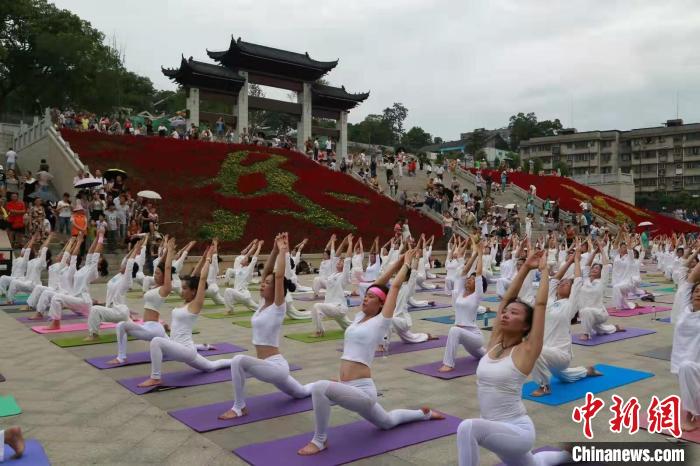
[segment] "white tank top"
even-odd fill
[[[381,313],[363,322],[360,321],[366,316],[362,311],[357,313],[353,322],[346,330],[344,336],[343,353],[340,359],[361,363],[369,367],[374,359],[376,348],[383,340],[392,322],[392,318],[385,318]]]
[[[374,264],[368,264],[368,265],[363,275],[363,281],[371,282],[375,281],[378,277],[381,270],[381,260],[379,256],[380,255],[376,255]]]
[[[162,306],[165,300],[159,293],[160,287],[156,287],[149,290],[144,294],[144,309],[148,309],[160,313],[161,306]]]
[[[501,421],[513,419],[528,414],[522,401],[522,387],[528,376],[518,370],[515,366],[512,359],[512,353],[515,349],[511,350],[508,356],[501,359],[492,359],[489,354],[493,348],[481,358],[476,371],[477,379],[477,391],[481,417],[486,420]]]
[[[464,297],[466,277],[459,277],[455,283],[453,293],[453,304],[455,311],[455,324],[459,326],[474,328],[478,328],[476,322],[477,312],[483,293],[483,276],[475,276],[475,285],[474,292]]]
[[[260,305],[251,318],[252,330],[253,335],[252,340],[253,345],[279,347],[281,328],[286,312],[286,302],[279,306],[272,304],[263,309],[264,302],[262,300]]]
[[[184,306],[173,309],[171,317],[171,327],[170,338],[171,340],[186,346],[194,347],[195,345],[192,336],[192,331],[194,324],[198,318],[198,314],[190,313],[186,305]]]

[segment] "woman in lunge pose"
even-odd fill
[[[406,277],[409,266],[417,252],[411,249],[403,258],[399,258],[380,280],[386,282],[396,271],[396,276],[389,292],[385,285],[375,284],[368,289],[362,304],[362,311],[358,312],[353,323],[346,329],[340,368],[339,382],[324,380],[314,382],[311,389],[315,419],[315,433],[313,439],[304,447],[297,452],[301,455],[312,455],[328,448],[327,431],[332,403],[358,414],[381,429],[390,429],[400,424],[416,421],[436,419],[444,419],[443,415],[426,407],[417,410],[399,409],[387,412],[377,402],[377,395],[370,368],[377,347],[382,341],[390,326],[399,290]]]
[[[449,331],[443,361],[443,365],[439,368],[439,372],[449,372],[454,370],[456,352],[460,343],[474,358],[480,358],[485,354],[483,336],[476,322],[477,312],[481,298],[485,290],[486,284],[482,276],[482,267],[486,243],[484,239],[477,245],[476,239],[472,237],[472,242],[475,246],[471,257],[462,270],[462,276],[457,278],[452,296],[452,301],[455,311],[455,325]],[[476,269],[474,273],[468,274],[471,268],[476,260]]]
[[[315,328],[315,332],[312,336],[319,337],[324,335],[325,331],[322,321],[323,317],[329,317],[335,320],[344,331],[351,323],[346,316],[348,311],[347,300],[345,296],[345,287],[349,285],[350,281],[350,273],[353,235],[349,234],[341,243],[338,248],[339,252],[346,243],[347,248],[345,257],[337,262],[336,271],[328,276],[326,282],[326,291],[324,303],[314,303],[312,308],[311,315]]]
[[[171,360],[182,362],[200,371],[211,372],[230,366],[231,360],[226,358],[212,361],[198,354],[197,347],[192,338],[193,327],[203,307],[206,291],[206,282],[212,259],[214,248],[209,247],[205,255],[205,260],[199,276],[187,276],[182,279],[182,286],[181,295],[184,300],[184,305],[173,309],[171,316],[171,328],[170,337],[157,336],[150,341],[151,371],[151,377],[137,386],[142,387],[151,387],[161,385],[161,368],[164,356],[168,356]]]
[[[240,266],[245,257],[250,257],[253,251],[255,251],[257,239],[253,239],[249,245],[241,251],[240,255],[237,256],[234,260],[233,266],[225,270],[224,280],[227,285],[232,286],[235,284],[233,282],[236,271]]]
[[[522,388],[540,354],[543,345],[545,316],[548,293],[548,283],[546,279],[542,280],[536,298],[534,308],[516,299],[527,274],[538,267],[543,277],[549,276],[547,257],[543,250],[536,253],[529,251],[529,256],[514,278],[498,309],[488,346],[489,350],[481,359],[477,368],[477,390],[481,417],[462,421],[459,426],[457,434],[458,462],[460,466],[480,466],[480,446],[493,452],[507,465],[543,466],[560,464],[570,459],[569,454],[564,452],[541,452],[533,455],[531,451],[535,441],[535,429],[522,401]]]
[[[208,276],[207,280],[206,297],[212,299],[216,304],[223,305],[225,301],[223,297],[221,296],[218,284],[219,264],[218,247],[218,238],[214,238],[212,242],[211,262],[209,266]]]
[[[312,288],[314,293],[314,297],[318,297],[321,290],[327,288],[327,279],[333,272],[336,266],[337,260],[335,253],[335,247],[336,235],[333,234],[325,247],[323,259],[319,265],[318,276],[313,279]]]
[[[28,262],[29,262],[33,244],[36,236],[32,235],[24,248],[20,249],[20,253],[12,262],[12,270],[10,275],[6,275],[0,276],[0,295],[6,295],[9,287],[13,279],[23,279],[26,274]]]
[[[262,302],[251,319],[253,336],[252,341],[255,346],[257,357],[245,355],[236,355],[231,362],[232,383],[234,390],[234,403],[232,408],[218,417],[224,420],[247,415],[248,411],[245,401],[245,382],[247,375],[275,385],[278,389],[294,398],[304,398],[310,396],[310,385],[303,386],[290,375],[289,365],[279,350],[279,343],[282,323],[285,317],[285,293],[294,290],[294,285],[284,277],[285,257],[288,250],[288,233],[277,234],[270,254],[263,270],[260,295]]]
[[[253,248],[246,248],[245,253],[240,260],[236,259],[237,263],[234,267],[233,277],[234,283],[233,288],[227,288],[224,292],[224,302],[227,310],[227,314],[232,315],[235,303],[241,303],[251,310],[257,309],[258,305],[252,298],[250,291],[248,290],[248,286],[253,275],[257,262],[257,258],[264,241],[255,240],[252,244]]]
[[[186,259],[189,253],[192,248],[196,243],[195,241],[190,241],[186,246],[179,251],[173,260],[172,265],[174,269],[171,280],[172,292],[180,295],[181,289],[181,280],[179,275],[182,271],[183,266]]]
[[[28,261],[25,276],[20,278],[13,278],[8,288],[7,297],[9,303],[14,303],[15,295],[19,292],[31,292],[37,286],[41,286],[41,277],[42,271],[47,267],[47,261],[48,245],[53,235],[49,235],[40,247],[39,253]],[[37,240],[41,234],[35,234]]]
[[[382,265],[379,253],[379,238],[376,236],[369,252],[369,259],[368,264],[362,276],[358,285],[358,289],[360,298],[362,300],[369,286],[378,278],[381,271]]]
[[[45,315],[48,311],[48,306],[50,302],[50,297],[59,290],[59,284],[61,273],[68,265],[71,255],[71,251],[75,240],[71,238],[65,245],[61,253],[56,256],[53,264],[48,267],[48,282],[46,287],[40,284],[35,286],[27,300],[27,308],[24,310],[33,310],[37,313],[29,319],[34,320],[43,320]],[[38,305],[42,302],[42,306]]]
[[[99,339],[99,330],[101,322],[109,322],[118,323],[128,320],[130,315],[128,306],[126,304],[126,294],[130,289],[139,266],[136,263],[136,258],[140,253],[142,249],[146,247],[142,239],[133,247],[128,255],[119,273],[113,277],[108,281],[106,294],[105,305],[93,305],[90,309],[88,317],[88,335],[84,341],[94,341]]]

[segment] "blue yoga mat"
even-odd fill
[[[655,374],[621,367],[603,364],[599,364],[594,366],[604,376],[594,377],[588,377],[573,383],[565,383],[553,377],[550,385],[552,393],[541,397],[533,397],[529,395],[538,388],[538,383],[530,382],[523,386],[523,398],[532,401],[552,406],[556,406],[585,398],[587,391],[595,394],[652,377]]]
[[[428,317],[421,319],[423,320],[451,325],[455,323],[454,316],[452,315],[446,315],[448,316]],[[486,318],[490,320],[496,317],[496,312],[487,312],[483,314],[478,316],[477,315],[477,320],[483,320]]]
[[[50,462],[41,444],[36,439],[27,439],[25,442],[25,450],[23,456],[18,459],[10,459],[14,454],[13,450],[7,445],[0,445],[0,448],[4,448],[5,461],[1,464],[9,466],[50,466]]]
[[[666,323],[671,323],[671,318],[669,317],[666,317],[662,318],[658,318],[655,320]]]
[[[500,298],[496,296],[488,296],[482,298],[481,301],[489,302],[493,302],[496,303],[501,301],[501,298]]]

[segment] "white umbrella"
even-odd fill
[[[646,226],[653,226],[653,223],[648,221],[645,221],[640,223],[637,225],[641,227]]]
[[[154,191],[149,190],[145,190],[137,193],[137,197],[142,197],[148,199],[154,199],[158,200],[162,199],[161,195]]]
[[[103,185],[103,181],[101,179],[93,178],[83,178],[74,184],[74,188],[89,188]]]
[[[513,203],[509,203],[511,204],[506,204],[504,207],[507,209],[513,209],[515,208],[515,204]]]

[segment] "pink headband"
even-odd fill
[[[379,288],[377,287],[370,287],[366,292],[370,292],[376,296],[383,302],[386,300],[386,293]]]

